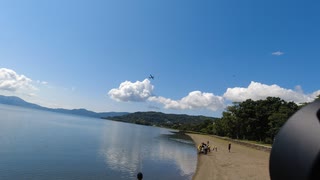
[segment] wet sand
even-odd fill
[[[228,147],[229,141],[216,138],[211,136],[195,134],[188,134],[193,140],[197,146],[203,142],[209,141],[210,147],[216,146],[218,151],[210,151],[207,155],[201,154],[198,155],[198,159],[196,172],[194,176],[193,175],[193,180],[237,180],[241,179],[245,180],[249,179],[260,180],[270,180],[269,171],[269,160],[270,152],[266,152],[241,145],[237,144],[231,142],[231,152],[228,151]]]

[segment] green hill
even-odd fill
[[[202,129],[202,128],[206,128],[205,126],[213,124],[213,123],[217,118],[202,116],[193,116],[182,114],[183,115],[175,114],[167,114],[159,112],[150,111],[148,112],[136,112],[121,116],[107,117],[103,119],[106,119],[130,123],[146,125],[150,126],[154,126],[170,128],[182,130],[198,131]]]

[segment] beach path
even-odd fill
[[[230,142],[229,141],[206,135],[192,134],[188,134],[193,140],[196,145],[197,146],[203,142],[207,143],[208,140],[211,147],[216,146],[218,151],[212,151],[207,154],[208,155],[200,154],[198,156],[197,168],[192,180],[237,180],[241,179],[246,180],[250,179],[259,180],[270,180],[269,171],[269,162],[270,152],[255,149],[241,145]],[[228,151],[228,144],[231,143],[231,152]]]

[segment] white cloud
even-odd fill
[[[286,89],[274,84],[275,85],[267,85],[252,81],[248,87],[246,88],[241,87],[229,88],[227,90],[224,94],[223,97],[224,97],[229,100],[236,102],[241,102],[246,100],[247,99],[257,100],[264,99],[269,96],[276,97],[278,97],[284,100],[289,101],[293,101],[296,103],[310,102],[313,101],[317,93],[320,93],[320,91],[314,93],[310,95],[307,95],[303,93],[301,88],[299,85],[296,91],[290,89]]]
[[[211,93],[207,93],[198,91],[193,91],[188,94],[188,96],[184,97],[180,100],[172,100],[168,98],[160,97],[150,97],[148,100],[159,103],[163,104],[166,109],[178,109],[182,110],[187,109],[208,109],[214,111],[220,110],[224,108],[224,101],[223,97],[217,96]]]
[[[276,56],[280,56],[284,54],[284,52],[278,51],[274,52],[272,52],[272,55]]]
[[[296,85],[298,86],[295,86],[295,90],[296,92],[303,93],[302,87],[300,85]]]
[[[227,101],[240,102],[244,101],[248,99],[257,100],[265,99],[270,96],[273,97],[278,97],[286,101],[292,101],[298,104],[306,102],[310,102],[314,100],[320,94],[320,90],[314,92],[310,94],[304,94],[302,87],[298,85],[293,89],[295,90],[283,88],[276,84],[268,85],[257,82],[252,81],[248,87],[240,87],[228,88],[225,93],[221,96],[215,95],[212,93],[197,91],[190,92],[188,95],[178,100],[175,100],[168,98],[160,96],[154,96],[152,92],[153,92],[154,87],[148,79],[143,80],[142,82],[138,81],[134,82],[126,81],[120,84],[119,88],[111,89],[108,94],[111,98],[118,101],[127,102],[139,102],[148,101],[160,104],[166,109],[183,110],[209,110],[213,112],[223,110],[227,105]]]
[[[211,93],[208,93],[197,91],[190,92],[187,96],[179,100],[174,100],[167,98],[159,96],[160,97],[154,96],[152,94],[154,87],[148,79],[143,80],[145,81],[137,81],[133,83],[129,81],[126,81],[120,84],[119,88],[112,89],[107,93],[111,98],[118,101],[127,102],[135,102],[150,101],[158,103],[163,104],[165,109],[177,109],[181,110],[190,109],[188,110],[195,109],[208,109],[213,111],[220,110],[224,108],[224,101],[223,97],[217,96]]]
[[[2,68],[0,68],[0,90],[4,90],[14,92],[18,90],[33,90],[37,89],[32,85],[32,80],[26,76],[17,74],[16,72],[10,69]]]
[[[119,88],[111,89],[108,93],[109,96],[113,99],[119,101],[129,102],[130,101],[134,102],[137,101],[139,102],[147,100],[152,94],[154,87],[147,78],[143,81],[138,81],[134,82],[126,81],[120,84]]]
[[[37,80],[36,82],[39,84],[44,85],[48,85],[48,82],[44,81]]]
[[[318,91],[313,92],[310,96],[314,99],[316,99],[320,94],[320,90],[316,90]]]
[[[31,97],[35,97],[38,96],[34,93],[30,93],[28,94],[27,95],[27,96]]]

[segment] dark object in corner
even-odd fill
[[[298,111],[286,122],[277,135],[271,151],[270,160],[270,176],[272,180],[279,180],[288,179],[292,180],[296,179],[303,180],[307,179],[316,180],[320,180],[320,109],[320,100],[317,100]]]

